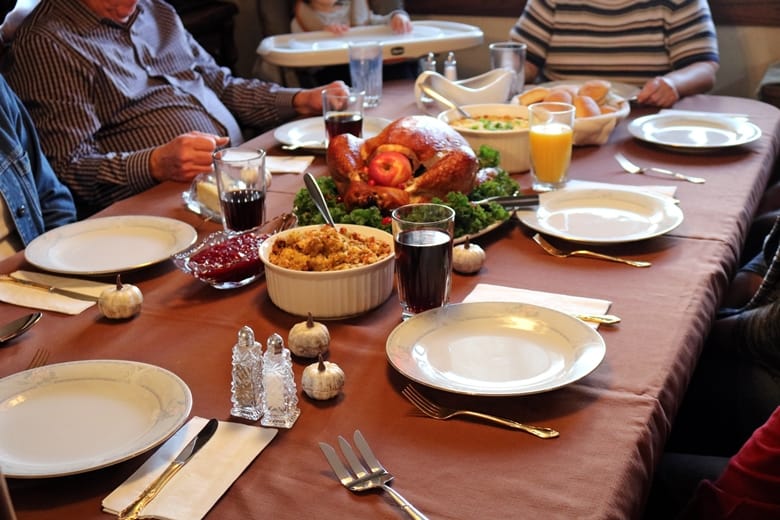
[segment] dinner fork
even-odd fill
[[[537,233],[531,238],[538,244],[549,254],[556,257],[563,258],[571,256],[580,256],[606,260],[625,264],[636,267],[650,267],[652,264],[646,261],[640,261],[630,260],[619,257],[604,254],[584,249],[570,251],[566,252],[557,248],[544,239],[541,235]]]
[[[490,421],[529,433],[537,437],[545,439],[554,438],[559,436],[559,431],[549,428],[529,425],[476,411],[468,410],[460,410],[447,408],[437,404],[421,394],[411,383],[402,390],[402,394],[419,410],[424,414],[435,419],[446,420],[459,415],[463,415],[475,417]]]
[[[706,182],[706,179],[699,177],[685,175],[680,173],[661,168],[653,167],[648,167],[644,168],[637,165],[632,162],[622,154],[618,152],[614,157],[623,169],[627,172],[633,174],[645,174],[647,170],[652,171],[697,184],[701,184]]]
[[[39,367],[45,365],[49,357],[49,353],[47,349],[43,348],[38,348],[33,357],[26,368],[28,370]]]
[[[355,429],[353,438],[363,460],[368,465],[367,469],[362,463],[347,440],[340,435],[338,439],[341,450],[351,468],[353,473],[348,470],[333,447],[324,442],[319,442],[319,446],[337,477],[344,486],[351,491],[358,492],[376,488],[380,488],[388,492],[398,505],[412,518],[416,520],[427,520],[426,516],[416,508],[398,492],[387,484],[394,478],[379,462],[360,431]]]

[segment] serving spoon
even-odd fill
[[[471,118],[471,115],[464,108],[438,92],[429,86],[421,83],[420,87],[423,92],[432,98],[444,104],[449,107],[457,110],[463,117],[467,118]]]
[[[315,205],[328,225],[335,228],[335,222],[330,212],[322,192],[314,176],[307,171],[304,175],[304,182],[309,193]]]

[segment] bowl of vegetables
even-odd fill
[[[529,129],[527,107],[515,104],[479,104],[467,105],[462,108],[472,117],[466,118],[456,108],[439,113],[438,118],[447,123],[459,132],[468,142],[475,151],[485,146],[497,151],[501,157],[501,167],[510,172],[523,172],[530,169],[530,163],[528,139]]]

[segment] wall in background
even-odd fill
[[[780,41],[780,26],[726,25],[717,25],[721,60],[721,66],[713,93],[746,97],[754,97],[759,84],[767,67],[771,64],[780,61],[780,46],[767,43]],[[489,43],[505,40],[516,17],[498,16],[494,17],[415,15],[413,19],[447,20],[480,26],[486,38],[481,46],[456,52],[461,77],[469,77],[484,72],[489,61],[487,47]],[[240,11],[235,21],[236,28],[235,33],[239,54],[237,70],[241,75],[248,76],[252,74],[257,48],[260,42],[259,29],[255,0],[234,0]]]

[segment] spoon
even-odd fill
[[[326,202],[322,192],[314,177],[311,173],[307,172],[304,175],[304,181],[307,189],[315,205],[328,225],[335,228],[335,223]]]
[[[471,115],[462,107],[444,96],[427,85],[421,83],[420,87],[423,92],[432,98],[444,104],[449,107],[457,110],[463,117],[467,118],[471,118]]]
[[[4,343],[17,337],[24,333],[28,330],[40,320],[42,316],[42,312],[34,312],[5,324],[0,327],[0,343]]]

